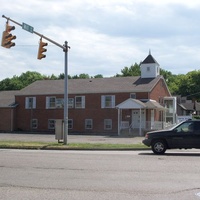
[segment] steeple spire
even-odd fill
[[[149,55],[151,55],[151,50],[149,48]]]

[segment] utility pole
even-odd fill
[[[68,132],[68,43],[69,42],[65,41],[65,48],[66,46],[64,53],[65,51],[65,76],[64,80],[65,84],[63,85],[65,85],[64,90],[65,90],[64,97],[64,144],[67,144]]]
[[[62,45],[41,34],[35,31],[33,27],[25,23],[20,24],[12,19],[9,18],[4,15],[1,16],[6,19],[7,19],[6,28],[6,29],[3,33],[2,42],[2,46],[6,48],[11,48],[9,47],[15,46],[15,43],[10,42],[14,39],[16,39],[16,36],[12,36],[12,34],[10,34],[10,31],[15,29],[14,25],[13,27],[12,27],[8,25],[9,20],[10,21],[22,27],[22,29],[23,29],[31,33],[33,33],[39,36],[40,36],[40,43],[38,53],[38,59],[41,59],[46,57],[46,55],[41,54],[47,50],[42,47],[49,45],[47,43],[43,43],[42,41],[42,37],[43,38],[61,48],[62,48],[65,54],[64,67],[65,76],[64,83],[64,144],[67,144],[68,132],[68,50],[70,47],[69,45],[68,47],[68,42],[66,40],[64,45]]]

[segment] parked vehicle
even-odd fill
[[[183,149],[181,148],[188,149],[195,148],[199,149],[200,147],[200,120],[188,120],[180,123],[170,129],[148,132],[145,137],[145,139],[141,142],[147,146],[151,147],[152,151],[156,154],[164,154],[167,149],[178,149],[176,148]]]

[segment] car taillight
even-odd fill
[[[146,133],[145,138],[148,139],[148,134],[147,135]]]

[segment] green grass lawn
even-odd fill
[[[13,141],[0,141],[0,148],[6,148],[25,149],[58,149],[62,150],[73,149],[90,149],[88,150],[109,149],[107,150],[118,149],[140,149],[149,148],[144,145],[140,143],[141,144],[111,144],[93,143],[70,143],[66,145],[65,145],[62,143],[58,143],[54,142],[50,143],[44,142],[31,142]]]

